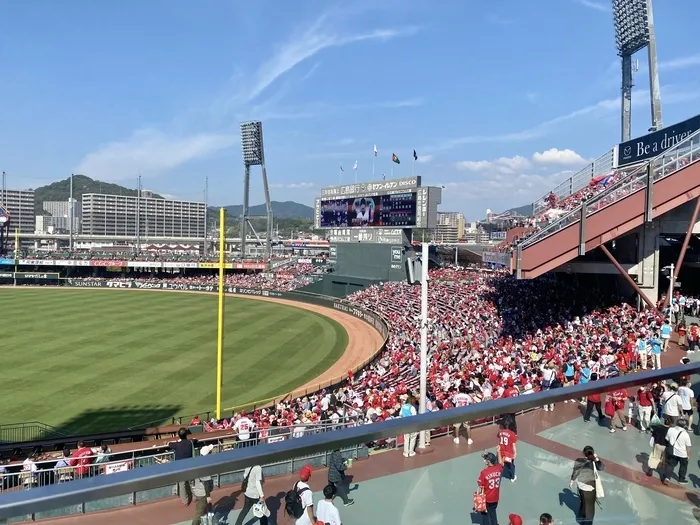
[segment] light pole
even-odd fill
[[[273,219],[264,154],[262,121],[251,121],[240,124],[242,153],[244,164],[244,170],[243,208],[240,218],[241,257],[246,258],[246,241],[249,217],[250,170],[251,166],[259,165],[262,169],[262,175],[266,206],[267,231],[266,236],[266,254],[269,259],[272,255],[272,233]]]
[[[649,73],[651,104],[652,129],[657,130],[662,128],[662,119],[658,64],[652,6],[652,0],[612,0],[612,5],[616,43],[618,54],[621,58],[622,70],[621,109],[621,131],[622,143],[631,139],[631,99],[633,83],[632,57],[636,52],[648,47]]]

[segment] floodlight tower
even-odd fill
[[[251,121],[240,124],[242,152],[245,170],[244,174],[243,207],[240,219],[241,253],[243,259],[246,255],[246,244],[248,225],[255,232],[250,224],[249,205],[250,175],[250,166],[261,166],[266,205],[266,256],[271,259],[272,253],[272,232],[273,220],[264,155],[262,121]]]
[[[621,105],[622,143],[631,139],[631,99],[633,83],[632,76],[632,56],[647,46],[648,53],[652,126],[650,132],[662,128],[662,115],[654,23],[653,19],[652,0],[612,0],[614,23],[618,53],[622,60],[622,88]]]

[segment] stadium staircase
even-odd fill
[[[518,278],[535,278],[635,229],[700,196],[700,132],[696,132],[684,141],[629,173],[617,183],[566,214],[550,225],[521,242],[512,253],[511,266]]]

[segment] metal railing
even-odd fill
[[[0,499],[0,518],[27,516],[43,511],[143,491],[174,484],[181,481],[239,471],[254,465],[267,465],[337,449],[344,449],[372,441],[394,438],[399,435],[471,421],[479,420],[585,396],[598,392],[606,392],[643,385],[670,378],[677,378],[700,372],[700,362],[649,372],[645,372],[526,395],[475,404],[465,407],[428,413],[412,417],[395,419],[301,438],[245,448],[118,473],[112,475],[81,479],[71,482],[3,495]]]
[[[53,458],[5,465],[5,469],[16,470],[0,474],[0,492],[16,490],[29,489],[76,480],[82,478],[115,473],[151,465],[164,463],[172,460],[172,454],[168,449],[168,442],[129,450],[82,456],[79,464],[77,458],[64,457],[58,453]],[[358,425],[356,420],[348,418],[337,423],[297,425],[252,430],[248,439],[239,440],[232,430],[228,435],[210,436],[206,434],[193,435],[199,444],[213,444],[219,452],[290,439],[298,439],[306,436],[341,430]]]
[[[647,166],[651,165],[653,174],[653,183],[675,173],[700,159],[700,130],[675,146],[667,150],[662,154],[638,167],[615,184],[599,194],[581,204],[561,217],[555,222],[524,240],[522,244],[523,249],[528,247],[580,220],[581,208],[585,206],[586,217],[591,215],[646,187]]]
[[[547,207],[546,202],[550,193],[556,195],[558,199],[564,199],[575,194],[582,189],[588,186],[593,178],[611,173],[614,168],[614,159],[615,147],[601,156],[572,176],[561,183],[555,188],[533,203],[533,215],[537,215],[541,211]]]
[[[68,434],[61,430],[50,425],[36,421],[28,421],[30,422],[13,423],[0,425],[0,443],[20,443],[48,439],[66,437]]]

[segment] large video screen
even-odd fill
[[[345,227],[412,227],[416,225],[416,192],[356,198],[347,198],[321,201],[320,224],[322,228]]]

